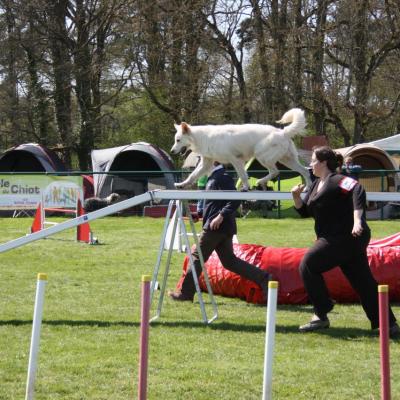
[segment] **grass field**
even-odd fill
[[[154,219],[111,217],[92,222],[92,229],[101,242],[97,247],[74,242],[75,232],[71,230],[0,255],[1,274],[0,289],[0,400],[24,398],[37,272],[46,272],[49,278],[46,293],[36,389],[36,400],[118,399],[137,399],[138,358],[141,275],[152,274],[156,260],[163,221]],[[202,324],[199,304],[175,304],[167,298],[164,303],[162,318],[150,327],[148,399],[240,400],[261,399],[265,332],[265,307],[250,305],[238,299],[218,297],[219,319],[209,326]],[[321,333],[299,334],[298,325],[309,320],[311,306],[278,306],[276,344],[273,371],[273,399],[380,399],[379,339],[369,329],[369,324],[359,304],[351,305],[337,305],[331,315],[332,328]],[[289,219],[251,219],[239,220],[239,240],[243,243],[254,243],[272,246],[305,247],[312,243],[314,236],[311,220]],[[15,219],[1,219],[0,243],[26,234],[32,221],[28,218]],[[400,399],[400,342],[391,341],[392,399]],[[398,231],[398,221],[372,221],[373,238],[383,237]],[[181,273],[183,255],[175,253],[167,287],[173,288]],[[400,306],[394,305],[395,314],[400,318]]]

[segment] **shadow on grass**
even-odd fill
[[[217,307],[236,308],[252,308],[250,307],[265,308],[266,310],[266,304],[259,304],[249,303],[245,301],[237,301],[237,298],[228,298],[222,297],[216,299]],[[285,305],[278,305],[277,307],[278,313],[279,311],[292,312],[305,312],[312,313],[313,309],[312,305],[308,304],[300,305],[287,304]],[[205,306],[212,306],[212,302],[205,300],[204,303]],[[198,307],[200,303],[196,301],[193,304]],[[228,299],[230,300],[224,300]]]
[[[319,335],[329,337],[333,339],[344,340],[357,340],[357,339],[378,337],[378,332],[359,328],[341,327],[332,327],[328,329],[324,329],[313,333],[302,333],[298,331],[298,325],[276,325],[276,333],[281,334],[297,334],[302,336],[313,335],[311,336]],[[261,324],[253,325],[240,324],[227,322],[220,322],[216,321],[209,325],[207,325],[200,321],[156,321],[151,323],[153,329],[160,327],[173,328],[186,328],[191,329],[196,328],[206,328],[217,331],[242,332],[265,332],[265,325]],[[140,322],[116,321],[82,320],[43,320],[42,324],[50,326],[90,327],[109,328],[121,326],[124,327],[140,327]],[[32,320],[0,320],[0,326],[32,326]]]
[[[311,336],[315,337],[315,335],[325,336],[332,339],[345,340],[354,340],[366,338],[378,338],[377,332],[369,329],[356,328],[350,327],[330,327],[329,329],[325,329],[319,330],[315,332],[309,332],[305,333],[303,332],[299,332],[298,326],[290,325],[292,326],[279,326],[279,324],[276,328],[276,333],[296,333],[304,337]]]
[[[140,326],[140,322],[115,321],[110,321],[88,320],[43,320],[41,325],[58,326],[75,326],[104,327],[123,326],[132,327],[136,327]],[[0,326],[17,326],[32,325],[33,321],[31,320],[0,320]]]
[[[55,237],[47,237],[42,239],[46,240],[63,242],[77,243],[77,240],[75,239],[53,238]],[[101,242],[92,243],[80,242],[82,244],[89,244],[93,246],[101,246],[108,245],[107,243]]]

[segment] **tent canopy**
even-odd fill
[[[66,171],[66,167],[57,155],[52,151],[36,143],[29,143],[20,145],[7,150],[0,158],[0,172],[53,172]]]
[[[397,134],[390,137],[370,142],[370,144],[374,145],[384,150],[390,154],[400,154],[400,134]]]
[[[95,195],[99,197],[105,197],[114,192],[130,197],[143,193],[149,190],[160,189],[174,189],[174,176],[173,172],[174,168],[173,162],[166,152],[156,146],[143,142],[139,142],[123,146],[99,150],[93,150],[91,153],[94,176]],[[113,171],[121,171],[125,172],[132,171],[132,174],[126,173],[122,174],[107,174]],[[150,171],[147,173],[137,173],[141,171]],[[99,172],[105,172],[105,174],[99,174]]]

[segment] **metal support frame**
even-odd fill
[[[192,272],[196,290],[204,323],[209,324],[213,322],[218,316],[217,305],[212,290],[206,268],[204,268],[204,260],[200,249],[195,227],[187,201],[175,200],[170,200],[164,225],[163,233],[161,238],[157,260],[154,270],[151,285],[151,302],[153,301],[155,286],[158,279],[164,249],[167,248],[168,252],[164,274],[162,280],[156,313],[154,317],[150,320],[152,322],[160,317],[170,268],[171,257],[173,250],[173,245],[176,234],[182,235],[184,241],[185,251],[189,259],[189,265]],[[195,268],[188,233],[183,216],[185,215],[188,217],[191,233],[194,239],[198,252],[205,282],[214,313],[212,317],[208,318],[203,298]],[[176,218],[172,219],[171,223],[173,223],[172,234],[169,239],[169,243],[166,244],[168,227],[174,205],[176,210]],[[178,234],[177,231],[178,224],[180,228]]]

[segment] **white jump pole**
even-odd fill
[[[141,307],[140,341],[139,368],[138,398],[138,400],[147,400],[147,388],[148,366],[148,358],[149,336],[149,325],[150,303],[150,287],[151,277],[148,275],[142,275],[142,284]]]
[[[268,284],[268,301],[267,305],[266,328],[265,353],[264,364],[263,393],[262,400],[268,400],[272,399],[272,372],[273,356],[274,348],[275,328],[275,324],[277,305],[278,281],[269,281]]]
[[[39,348],[40,340],[40,335],[42,319],[44,299],[45,289],[47,282],[47,275],[44,273],[39,273],[37,277],[37,285],[34,309],[31,341],[29,358],[25,400],[33,400],[34,396],[34,390],[37,366],[37,360]]]

